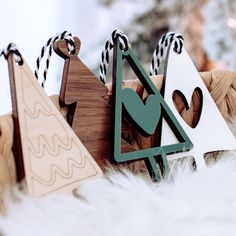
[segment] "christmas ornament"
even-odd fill
[[[22,60],[22,64],[17,64],[11,52],[8,57],[8,62],[12,100],[15,136],[14,140],[15,144],[15,150],[19,154],[17,158],[24,159],[18,161],[22,164],[16,167],[20,169],[19,181],[23,178],[22,168],[24,168],[25,177],[28,190],[30,196],[37,197],[47,194],[58,192],[70,192],[79,185],[81,181],[96,178],[102,176],[102,172],[90,154],[48,97],[40,86],[38,82],[28,66],[25,60]]]
[[[54,43],[54,51],[65,60],[60,93],[60,102],[61,106],[68,106],[68,111],[67,120],[76,134],[96,161],[102,166],[111,161],[111,148],[112,144],[111,133],[111,107],[103,98],[103,96],[107,95],[107,87],[101,82],[98,79],[78,57],[81,43],[77,37],[74,37],[75,50],[75,54],[69,54],[66,40],[59,40]],[[132,151],[134,150],[132,146],[122,139],[122,144],[123,151]]]
[[[166,157],[167,154],[171,154],[192,149],[192,144],[189,138],[173,114],[161,95],[156,88],[129,46],[124,48],[120,42],[118,34],[114,41],[114,53],[112,91],[114,110],[113,108],[114,124],[114,136],[113,138],[114,142],[113,149],[114,157],[117,162],[123,162],[144,159],[150,175],[154,181],[159,181],[161,178],[161,174],[165,174],[168,170],[168,163]],[[126,116],[130,123],[134,126],[145,136],[149,136],[153,134],[158,130],[157,128],[162,116],[166,121],[175,135],[177,140],[175,143],[160,146],[158,142],[152,147],[147,149],[130,152],[122,152],[121,147],[121,129],[122,123],[121,121],[123,116]],[[122,90],[123,70],[123,60],[126,60],[147,91],[149,95],[143,103],[133,90],[126,88]],[[159,166],[158,169],[157,162]]]
[[[183,47],[181,52],[177,53],[175,49],[175,42],[173,41],[170,45],[167,55],[164,76],[164,97],[166,102],[192,142],[194,147],[190,151],[168,156],[169,159],[178,158],[186,156],[193,156],[195,160],[198,169],[201,169],[205,167],[204,154],[209,152],[223,150],[231,150],[236,148],[236,144],[235,139],[229,129],[217,107],[205,85],[199,75],[190,58]],[[185,105],[187,110],[189,109],[194,90],[196,92],[200,102],[198,107],[198,111],[196,111],[195,123],[194,127],[189,126],[181,117],[174,104],[173,99],[173,94],[176,93],[181,98]],[[172,133],[168,128],[168,124],[163,120],[162,131],[162,137],[161,144],[166,145],[176,142],[176,139]]]

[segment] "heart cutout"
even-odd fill
[[[138,129],[146,136],[151,135],[153,134],[156,128],[160,118],[161,113],[161,109],[159,97],[158,95],[150,94],[143,102],[136,92],[129,88],[127,88],[122,90],[122,100],[125,111],[129,118],[136,124]]]
[[[174,91],[172,97],[174,104],[178,112],[182,118],[191,128],[195,128],[197,126],[201,116],[203,100],[203,97],[201,89],[197,87],[193,92],[191,102],[189,107],[189,105],[184,95],[181,91],[177,90]]]

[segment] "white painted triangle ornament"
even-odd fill
[[[164,99],[187,134],[193,144],[193,147],[190,151],[169,155],[168,160],[190,156],[194,157],[198,169],[204,169],[206,166],[203,154],[214,151],[227,150],[232,150],[236,148],[236,141],[210,94],[194,65],[184,48],[182,48],[182,52],[179,54],[174,51],[174,43],[172,43],[167,54],[164,75]],[[176,108],[173,101],[173,93],[176,92],[180,95],[185,102],[186,108],[189,108],[194,90],[197,90],[200,97],[200,103],[201,113],[197,125],[193,128],[188,125],[182,118]],[[165,120],[163,120],[162,129],[161,145],[165,145],[176,142],[176,138],[169,128]]]
[[[48,194],[58,192],[67,192],[71,193],[74,188],[78,187],[81,181],[87,179],[91,179],[102,176],[102,172],[90,154],[65,120],[52,102],[40,86],[24,59],[23,65],[19,65],[14,61],[13,53],[8,56],[9,73],[11,86],[13,113],[15,128],[16,139],[18,152],[22,151],[23,162],[26,182],[29,195],[33,197],[37,197]]]

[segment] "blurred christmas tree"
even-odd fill
[[[224,67],[228,69],[236,69],[236,59],[235,61],[236,53],[236,0],[209,0],[204,8],[205,23],[204,28],[204,39],[203,44],[204,42],[204,47],[210,58],[216,62],[218,62],[218,67]]]
[[[168,31],[174,31],[182,34],[185,40],[185,46],[197,68],[200,71],[209,70],[215,67],[223,67],[229,69],[236,69],[236,63],[234,59],[236,52],[236,46],[234,46],[236,39],[235,31],[236,27],[236,12],[234,16],[236,9],[236,0],[152,0],[152,7],[143,13],[134,17],[132,21],[127,27],[123,29],[129,37],[132,46],[145,67],[148,70],[153,51],[158,41],[162,34]],[[109,8],[114,4],[123,0],[100,0],[100,2]],[[139,0],[130,0],[140,5],[140,1],[145,5],[145,1]]]

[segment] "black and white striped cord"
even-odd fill
[[[109,39],[106,41],[104,50],[102,51],[100,64],[99,71],[100,80],[105,84],[106,82],[107,67],[108,67],[111,50],[113,50],[114,46],[114,41],[117,36],[118,38],[121,46],[121,50],[125,51],[128,49],[129,45],[129,41],[127,36],[119,29],[113,31]]]
[[[179,54],[182,52],[183,42],[184,39],[183,38],[180,34],[172,32],[167,32],[169,33],[164,34],[159,41],[153,54],[153,55],[150,68],[150,76],[157,75],[158,75],[160,68],[161,63],[162,61],[166,56],[169,46],[173,41],[174,43],[174,51]]]
[[[0,51],[0,57],[3,56],[4,56],[6,60],[7,58],[9,54],[9,53],[13,53],[15,61],[20,65],[24,64],[23,63],[23,59],[22,56],[17,47],[16,44],[12,43],[9,43],[8,46],[1,50]]]
[[[50,61],[52,53],[53,43],[58,40],[65,40],[67,43],[69,53],[74,54],[75,52],[75,48],[74,41],[72,33],[71,33],[67,31],[62,32],[64,33],[57,34],[54,36],[48,39],[44,46],[42,48],[39,56],[36,61],[36,66],[35,71],[34,73],[36,78],[38,79],[39,70],[41,61],[43,58],[48,48],[48,53],[46,61],[46,63],[43,74],[43,80],[41,84],[43,88],[44,86],[47,78],[47,74],[49,67]]]

